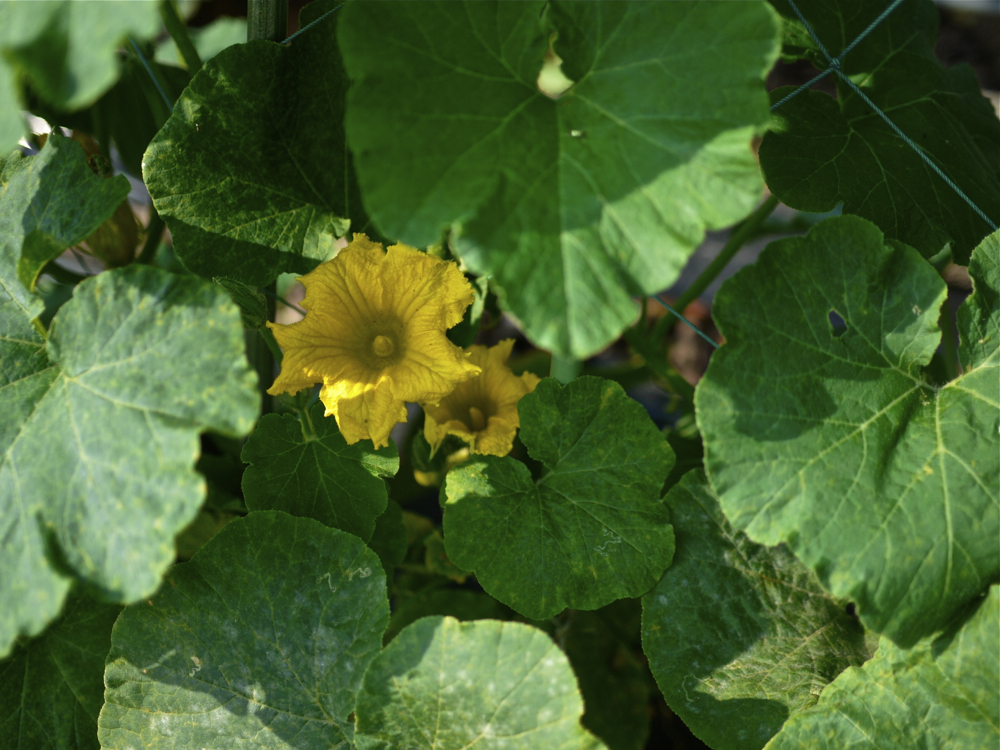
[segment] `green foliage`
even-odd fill
[[[1000,705],[996,699],[1000,689],[997,666],[1000,661],[1000,588],[991,585],[986,596],[972,603],[942,634],[923,640],[907,651],[882,638],[876,657],[862,667],[846,670],[822,695],[816,706],[792,718],[768,746],[769,750],[838,750],[845,747],[868,749],[919,747],[975,750],[996,746],[1000,738]]]
[[[128,748],[138,741],[146,748],[196,747],[209,749],[233,747],[234,743],[248,742],[259,748],[334,747],[353,738],[353,728],[349,718],[366,667],[378,653],[389,612],[384,577],[376,555],[353,536],[314,521],[273,511],[258,512],[228,525],[188,562],[171,569],[162,591],[151,600],[128,607],[113,628],[105,678],[107,687],[99,734],[103,748]]]
[[[768,121],[760,83],[777,54],[774,19],[764,3],[532,3],[348,4],[339,36],[347,71],[355,82],[348,95],[347,130],[369,213],[383,233],[420,247],[437,241],[443,228],[452,227],[454,247],[473,272],[490,276],[503,306],[517,316],[528,336],[541,347],[580,358],[612,342],[637,315],[631,296],[656,292],[672,284],[706,230],[731,224],[751,212],[762,191],[748,141]],[[535,84],[551,34],[573,88],[558,101],[545,96]],[[711,80],[712,97],[698,82]]]
[[[672,559],[674,544],[667,510],[659,501],[659,493],[673,461],[672,452],[643,409],[614,382],[585,376],[562,387],[555,379],[546,379],[520,402],[521,438],[534,459],[543,463],[548,472],[535,482],[524,464],[507,457],[478,456],[450,472],[445,488],[444,525],[447,553],[457,566],[474,572],[486,592],[527,617],[538,619],[551,616],[565,608],[596,609],[618,598],[639,596],[653,584]]]
[[[122,608],[117,605],[98,603],[77,592],[68,596],[64,611],[40,637],[16,646],[8,659],[0,663],[0,746],[12,750],[56,750],[64,748],[90,749],[99,747],[97,740],[97,721],[104,699],[103,668],[110,645],[111,629]]]
[[[726,283],[717,296],[715,318],[728,343],[713,358],[696,398],[698,421],[705,440],[707,472],[732,525],[763,545],[786,541],[834,595],[855,601],[865,625],[906,647],[944,626],[958,609],[995,579],[1000,568],[998,488],[998,408],[1000,393],[997,316],[972,298],[975,313],[965,314],[961,339],[973,327],[982,341],[960,378],[939,388],[925,380],[920,366],[928,364],[941,336],[937,323],[946,285],[912,248],[886,241],[876,227],[857,217],[841,217],[818,224],[807,236],[773,242],[757,262]],[[845,321],[848,329],[838,335],[828,320],[832,310]],[[987,278],[976,278],[987,302],[996,296]],[[996,238],[975,250],[982,257]]]
[[[6,541],[0,550],[0,596],[6,605],[0,611],[0,652],[6,652],[17,633],[36,634],[58,613],[73,576],[80,578],[112,601],[133,601],[154,592],[174,556],[173,536],[193,518],[203,499],[204,485],[193,469],[199,431],[209,428],[233,435],[248,433],[260,404],[245,359],[239,313],[221,290],[195,279],[174,276],[150,267],[132,266],[85,280],[56,315],[47,340],[0,341],[0,351],[15,358],[0,394],[5,419],[0,434],[0,514],[5,520]]]
[[[64,0],[42,0],[33,2],[8,2],[0,4],[0,153],[6,153],[26,132],[18,112],[21,106],[16,93],[16,79],[25,79],[48,104],[63,110],[79,109],[90,104],[115,83],[119,73],[117,49],[131,35],[143,39],[154,36],[158,29],[158,15],[155,3],[118,1],[93,3]]]
[[[177,254],[188,270],[205,277],[228,276],[256,286],[270,283],[282,272],[305,273],[335,253],[334,242],[348,230],[367,231],[357,190],[349,176],[352,164],[343,141],[344,78],[334,35],[337,13],[289,48],[259,40],[229,47],[205,64],[176,104],[171,117],[152,142],[144,160],[144,177],[155,205],[174,235]]]
[[[843,202],[843,210],[873,221],[889,237],[908,243],[929,258],[949,243],[956,262],[967,264],[972,250],[991,229],[846,83],[835,76],[838,100],[816,91],[803,92],[773,113],[771,126],[760,147],[761,167],[770,190],[786,204],[804,211],[826,212]],[[937,22],[932,0],[910,0],[905,10],[899,8],[845,56],[842,70],[995,222],[1000,220],[1000,124],[990,103],[982,94],[972,69],[966,65],[946,69],[934,56]],[[884,10],[884,3],[860,3],[849,0],[800,0],[797,5],[830,54],[836,56]],[[783,54],[786,59],[806,58],[822,71],[829,64],[785,1],[773,2],[786,19]],[[792,89],[772,91],[772,103],[782,100]]]
[[[860,623],[845,611],[846,602],[834,600],[823,591],[814,575],[783,546],[762,547],[731,528],[702,472],[692,470],[666,496],[678,541],[675,560],[656,586],[643,597],[643,646],[653,673],[669,705],[701,739],[716,749],[760,750],[789,717],[814,704],[821,689],[847,667],[860,665],[871,656]]]
[[[425,617],[406,628],[371,663],[358,696],[356,744],[359,750],[384,750],[407,747],[459,750],[473,745],[485,748],[557,748],[561,750],[594,750],[604,746],[578,724],[583,705],[565,654],[543,633],[524,624],[487,621],[464,623],[448,617]]]
[[[371,538],[376,520],[387,508],[387,492],[383,477],[390,477],[398,471],[399,459],[394,445],[374,451],[369,440],[348,446],[338,430],[334,420],[325,418],[323,404],[318,404],[298,415],[265,415],[241,452],[243,461],[250,464],[243,476],[243,488],[249,510],[282,510],[297,516],[310,517],[358,536],[367,541]]]
[[[635,750],[672,743],[723,750],[866,747],[978,750],[1000,741],[1000,231],[994,231],[835,73],[838,97],[806,90],[768,115],[766,85],[777,57],[827,67],[814,31],[834,56],[856,40],[841,69],[993,220],[1000,218],[1000,127],[967,67],[944,68],[934,57],[935,17],[931,0],[903,1],[871,29],[890,1],[796,0],[810,31],[786,1],[343,3],[318,0],[306,6],[291,42],[248,41],[241,19],[188,31],[167,2],[0,2],[0,747],[21,750],[257,748],[601,748]],[[423,249],[469,281],[471,296],[436,312],[417,303],[399,314],[450,337],[439,351],[394,339],[421,372],[386,372],[382,291],[416,281],[398,276],[329,292],[354,304],[351,328],[311,308],[293,394],[263,398],[281,359],[269,330],[276,293],[294,300],[294,277],[332,259],[350,231]],[[520,431],[508,456],[475,454],[454,435],[431,452],[416,399],[473,343],[490,345],[515,336],[510,369],[546,377],[516,405]],[[747,238],[805,231],[775,242],[717,292],[710,312],[723,337],[714,351],[639,298],[670,286],[708,230],[728,230],[726,249],[675,301],[681,307],[707,288]],[[505,372],[488,367],[448,407],[472,433],[514,426],[489,384]],[[387,448],[346,441],[322,404],[341,393],[358,420],[402,420]],[[39,151],[7,151],[24,133],[23,109],[52,128]],[[129,207],[119,166],[145,180],[155,207]],[[802,210],[848,213],[764,221],[779,201]],[[175,47],[207,61],[193,76],[170,54]],[[697,324],[709,318],[698,302],[687,310]]]

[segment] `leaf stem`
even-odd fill
[[[735,228],[728,241],[719,254],[695,280],[674,304],[675,309],[683,313],[686,307],[699,297],[718,276],[742,247],[757,231],[763,222],[772,214],[780,201],[773,195],[762,203],[754,213]],[[671,331],[677,320],[673,315],[667,315],[659,320],[653,332],[653,339],[660,340]]]
[[[140,253],[136,258],[135,262],[140,264],[149,265],[153,263],[165,226],[164,221],[152,204],[150,206],[150,218],[146,230],[146,239]]]
[[[160,14],[168,33],[176,45],[192,77],[199,71],[203,64],[199,54],[188,34],[185,26],[178,14],[172,0],[162,0],[160,7]]]
[[[582,361],[570,357],[566,357],[561,355],[553,354],[551,363],[550,376],[554,377],[561,383],[565,384],[578,377],[582,369]]]

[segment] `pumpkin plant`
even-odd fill
[[[284,3],[250,0],[248,19],[189,30],[172,0],[157,2],[2,2],[0,19],[0,746],[19,750],[87,748],[568,748],[986,748],[1000,740],[1000,124],[968,67],[944,68],[933,55],[937,19],[932,0],[746,0],[742,2],[309,2],[289,38]],[[695,388],[677,371],[678,319],[747,241],[766,234],[775,240],[714,294],[712,356]],[[729,231],[726,248],[663,318],[651,313],[710,231]],[[802,60],[817,68],[810,85],[766,90],[770,70]],[[807,231],[769,219],[779,202],[794,210]]]

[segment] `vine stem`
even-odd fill
[[[287,35],[287,19],[288,7],[287,0],[249,0],[247,10],[248,23],[247,36],[248,41],[262,39],[274,42],[281,42]],[[278,347],[269,329],[264,329],[267,333],[247,332],[246,341],[248,358],[258,374],[262,403],[261,414],[273,412],[273,401],[267,391],[274,381],[275,362],[281,360],[271,350]],[[276,309],[275,299],[277,292],[276,283],[272,282],[264,289],[267,306],[267,320],[274,322]]]
[[[202,66],[203,62],[188,34],[184,24],[179,16],[172,0],[163,0],[160,6],[160,15],[168,33],[176,45],[185,62],[189,73],[194,76]]]
[[[696,279],[673,305],[682,314],[687,306],[701,295],[719,275],[748,240],[755,234],[762,224],[773,212],[779,203],[777,198],[771,194],[756,211],[735,229],[720,253]],[[677,320],[673,315],[667,315],[659,320],[653,332],[653,338],[658,341],[671,331]]]
[[[582,369],[582,363],[574,358],[553,354],[551,363],[550,376],[556,378],[560,383],[565,384],[578,377]]]

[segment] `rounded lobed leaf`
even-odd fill
[[[528,625],[487,620],[464,623],[449,617],[424,617],[402,630],[368,668],[358,698],[355,742],[359,750],[459,750],[473,745],[484,750],[547,748],[562,750],[594,750],[605,747],[579,724],[583,704],[567,658],[545,633]]]
[[[254,375],[247,364],[239,312],[221,289],[191,277],[181,277],[146,266],[132,266],[85,279],[54,318],[47,342],[47,359],[32,359],[0,392],[0,402],[7,416],[0,431],[0,515],[5,542],[0,549],[0,653],[6,652],[17,633],[36,634],[57,614],[74,575],[114,601],[129,602],[152,593],[175,556],[174,535],[192,520],[205,495],[204,480],[193,471],[201,430],[210,429],[234,436],[248,433],[260,408]]]
[[[785,546],[762,547],[730,527],[702,471],[691,471],[665,497],[678,541],[674,561],[655,587],[643,596],[643,652],[669,706],[701,740],[716,750],[760,750],[789,717],[815,704],[821,689],[847,667],[858,666],[871,656],[861,624],[846,611],[845,603],[826,595],[816,578]]]
[[[595,610],[617,599],[641,595],[652,586],[670,562],[673,552],[673,532],[659,495],[675,456],[641,405],[627,397],[618,383],[585,376],[563,386],[549,377],[520,400],[521,438],[533,457],[546,465],[548,474],[534,482],[525,465],[511,458],[485,456],[466,461],[447,475],[443,521],[448,557],[461,569],[474,571],[485,591],[532,620],[550,617],[566,607]]]
[[[151,143],[144,159],[143,175],[154,203],[173,234],[177,255],[189,270],[204,277],[230,276],[252,285],[266,285],[283,272],[305,273],[336,253],[335,241],[349,230],[366,231],[366,223],[343,136],[343,103],[346,84],[334,35],[340,13],[336,13],[286,47],[260,39],[224,49],[203,66],[173,108],[173,114]],[[303,26],[318,16],[328,3],[313,3],[302,14]]]
[[[906,647],[947,624],[957,609],[983,590],[1000,572],[1000,471],[996,459],[1000,444],[1000,379],[996,315],[976,301],[994,299],[996,274],[974,278],[978,291],[965,305],[963,340],[974,318],[977,343],[961,377],[940,387],[925,380],[920,366],[928,364],[941,336],[937,324],[946,285],[912,248],[886,241],[876,226],[850,216],[823,221],[806,236],[773,242],[756,263],[725,283],[716,298],[715,317],[728,343],[715,353],[695,396],[698,420],[705,442],[707,472],[729,521],[755,541],[769,545],[784,541],[835,596],[852,599],[865,625]],[[846,322],[846,330],[834,330],[829,320],[832,311]],[[995,238],[977,248],[972,258],[986,258]],[[977,260],[972,268],[978,274],[994,261]]]
[[[312,520],[266,510],[229,523],[188,562],[174,567],[157,597],[125,609],[114,627],[105,675],[105,704],[99,719],[99,734],[103,749],[199,747],[208,750],[243,746],[258,748],[333,748],[352,741],[350,716],[365,669],[378,652],[389,615],[385,578],[376,555],[355,537]]]
[[[346,128],[368,210],[384,233],[420,247],[439,241],[442,229],[452,228],[452,246],[475,273],[489,276],[503,306],[517,316],[528,336],[541,347],[580,358],[606,347],[637,315],[633,295],[660,291],[674,281],[707,229],[729,225],[751,212],[761,195],[759,173],[748,144],[768,120],[762,80],[779,52],[775,16],[765,3],[525,3],[479,2],[402,5],[358,3],[345,6],[338,36],[346,68],[354,82],[348,93]],[[551,35],[573,85],[557,102],[539,90],[538,76]]]
[[[348,445],[338,430],[334,419],[324,417],[324,406],[317,404],[300,415],[265,415],[244,446],[241,457],[249,465],[243,474],[242,485],[247,507],[251,510],[281,510],[297,516],[309,517],[356,535],[366,542],[372,537],[377,518],[387,509],[388,496],[384,477],[392,477],[399,469],[399,458],[394,443],[375,451],[368,441]]]

